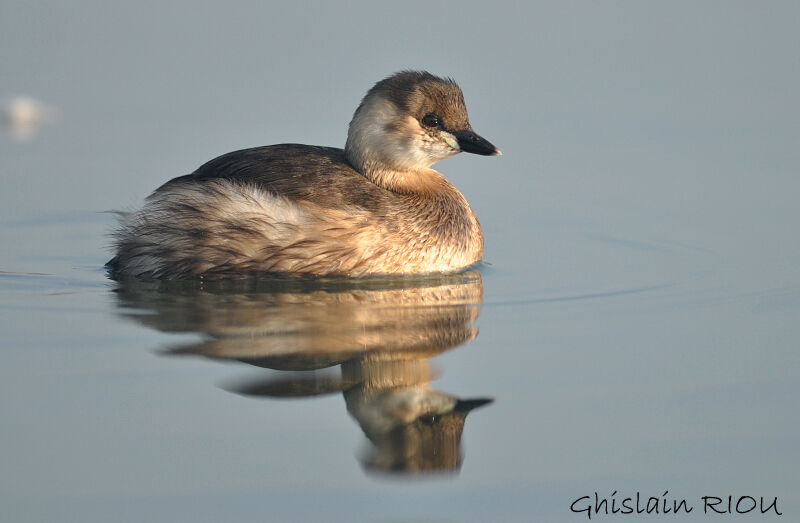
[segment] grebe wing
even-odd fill
[[[154,194],[173,188],[181,184],[201,183],[205,181],[224,179],[250,185],[293,200],[309,201],[325,207],[338,207],[349,205],[377,209],[392,196],[389,191],[378,186],[356,171],[347,161],[343,149],[299,144],[280,144],[233,151],[208,161],[191,174],[172,179],[157,189]]]

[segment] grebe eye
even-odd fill
[[[440,126],[441,124],[439,117],[435,114],[429,113],[423,117],[421,121],[424,126],[428,127],[435,128]]]

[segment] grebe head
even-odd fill
[[[483,155],[501,155],[499,149],[475,133],[470,125],[461,89],[453,80],[440,78],[427,72],[403,71],[382,80],[369,90],[356,111],[350,124],[345,150],[348,161],[359,171],[377,184],[397,191],[414,190],[425,187],[431,174],[429,167],[435,163],[463,151]]]

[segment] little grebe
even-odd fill
[[[119,228],[114,232],[116,255],[109,265],[117,274],[159,278],[265,273],[285,273],[318,275],[351,275],[447,272],[460,270],[482,259],[483,237],[480,224],[462,194],[430,165],[463,151],[484,155],[501,155],[496,147],[472,131],[461,90],[453,80],[440,78],[426,72],[403,71],[378,82],[364,97],[350,123],[345,149],[294,144],[282,144],[235,151],[209,161],[193,173],[170,180],[153,192],[139,211],[123,214]]]

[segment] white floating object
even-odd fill
[[[39,127],[45,124],[52,122],[55,114],[54,110],[42,102],[31,97],[22,95],[14,97],[4,104],[3,109],[3,120],[12,137],[19,140],[27,140],[34,136]]]

